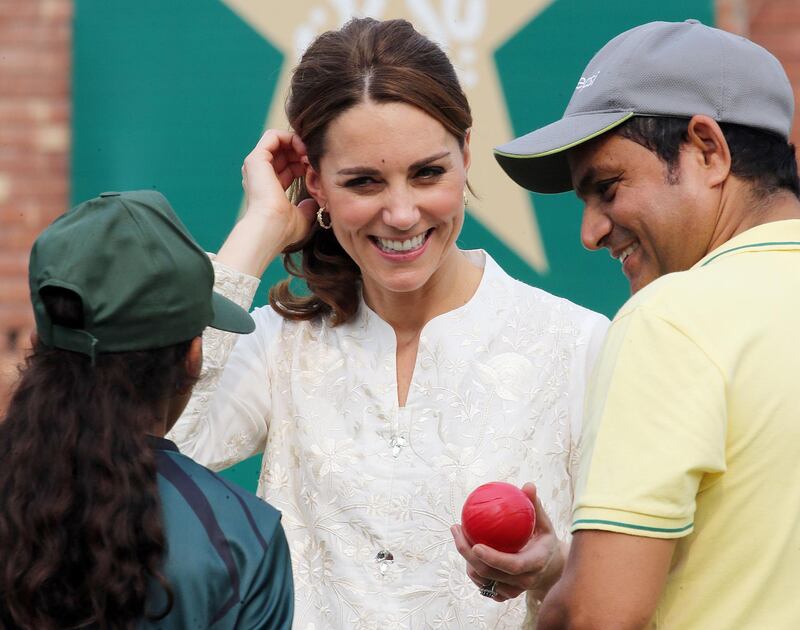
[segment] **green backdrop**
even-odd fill
[[[283,57],[278,50],[218,0],[102,0],[75,0],[74,29],[72,197],[74,203],[104,191],[154,187],[167,195],[203,248],[216,251],[233,224],[241,201],[239,166],[260,134],[273,97]],[[515,134],[521,134],[560,116],[589,57],[612,36],[637,24],[657,19],[678,20],[694,17],[708,24],[713,22],[713,0],[672,0],[659,6],[639,0],[556,0],[494,52]],[[616,263],[606,255],[584,251],[579,242],[580,205],[572,194],[534,196],[538,223],[548,254],[550,271],[542,276],[469,215],[459,242],[464,248],[485,247],[513,276],[611,316],[627,297],[627,284]],[[226,471],[226,477],[254,490],[258,473],[258,457]],[[255,304],[264,304],[266,288],[284,274],[277,263],[266,272]]]

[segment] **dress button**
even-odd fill
[[[378,564],[379,570],[383,576],[387,572],[390,566],[394,562],[393,554],[389,551],[385,549],[381,549],[376,555],[375,560]]]
[[[397,458],[400,454],[401,450],[407,445],[407,441],[405,437],[394,435],[390,440],[390,445],[392,452],[393,457]]]

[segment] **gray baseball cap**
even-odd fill
[[[592,59],[584,71],[561,119],[495,148],[495,156],[500,165],[515,182],[528,190],[544,193],[564,192],[573,189],[566,155],[568,150],[612,130],[633,116],[658,116],[687,118],[704,113],[719,122],[735,123],[772,132],[788,140],[794,111],[793,92],[783,67],[771,53],[746,38],[704,25],[695,20],[681,22],[651,22],[626,31],[609,41]]]

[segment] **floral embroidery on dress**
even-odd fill
[[[266,307],[253,312],[258,330],[248,337],[208,331],[204,338],[205,366],[189,407],[170,435],[184,452],[215,469],[233,464],[262,448],[264,453],[257,493],[283,512],[282,522],[291,547],[296,589],[295,627],[300,629],[359,628],[507,628],[534,627],[537,603],[529,600],[528,622],[524,596],[501,604],[483,598],[466,575],[465,563],[455,548],[449,528],[458,521],[465,496],[479,484],[499,479],[519,485],[532,480],[560,538],[568,535],[583,389],[608,323],[606,318],[510,278],[484,251],[466,253],[485,271],[477,292],[466,305],[432,320],[423,329],[406,407],[397,407],[394,331],[363,303],[352,321],[332,329],[325,321],[288,322]],[[245,307],[251,302],[258,281],[215,263],[218,291]]]

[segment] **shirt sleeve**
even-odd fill
[[[257,330],[246,336],[208,328],[203,333],[203,365],[199,380],[193,390],[190,402],[167,437],[175,442],[182,453],[213,470],[222,470],[264,450],[267,435],[270,401],[268,354],[267,350],[280,329],[281,318],[269,309],[260,309],[253,314]],[[215,290],[245,308],[249,308],[258,285],[259,280],[214,261],[215,277]]]
[[[290,630],[293,621],[294,607],[294,590],[289,548],[282,525],[278,523],[264,555],[258,571],[246,595],[236,627],[245,630],[259,630],[267,628],[277,630]]]
[[[572,530],[597,529],[658,538],[673,538],[687,535],[692,532],[696,496],[701,486],[725,470],[726,411],[725,378],[718,366],[697,343],[673,324],[641,305],[613,322],[588,392],[579,476],[576,492]]]

